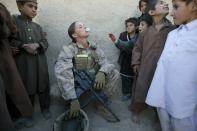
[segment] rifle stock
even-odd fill
[[[107,99],[108,101],[107,97],[102,90],[96,90],[93,88],[94,82],[94,78],[93,78],[85,71],[78,71],[74,70],[75,83],[77,95],[78,97],[84,93],[84,92],[89,91],[90,91],[92,96],[101,103],[102,103],[105,108],[112,114],[117,121],[118,123],[120,120],[113,111],[109,108],[107,104]],[[91,100],[89,100],[86,104],[81,107],[83,108],[89,104]]]

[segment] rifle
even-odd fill
[[[112,114],[117,121],[118,123],[120,120],[112,110],[108,107],[107,103],[108,99],[107,97],[102,90],[97,90],[93,88],[94,82],[94,77],[90,77],[92,76],[85,71],[84,70],[78,71],[74,69],[73,71],[74,73],[75,82],[75,86],[76,92],[78,97],[84,93],[84,92],[89,91],[90,91],[91,95],[91,98],[93,98],[97,100],[101,103],[102,103],[105,108]],[[83,106],[82,104],[82,108],[83,108],[88,105],[91,101],[93,99],[89,99]]]

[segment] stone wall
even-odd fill
[[[38,22],[42,26],[44,31],[47,32],[47,38],[50,46],[47,52],[49,68],[51,84],[54,84],[55,80],[54,73],[53,74],[54,65],[55,61],[62,46],[63,45],[70,42],[67,32],[68,27],[72,22],[77,21],[81,21],[87,25],[91,29],[90,36],[90,40],[95,40],[100,47],[103,48],[107,58],[113,63],[117,65],[117,60],[119,52],[114,46],[108,37],[107,33],[112,32],[118,37],[120,32],[124,31],[124,20],[130,17],[141,15],[138,9],[138,0],[38,0],[39,5],[38,6],[38,15],[34,21]],[[17,14],[18,12],[15,0],[0,0],[4,4],[5,4],[12,14]],[[169,2],[171,0],[166,0]]]

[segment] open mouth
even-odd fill
[[[88,32],[90,31],[90,28],[85,28],[85,31]]]
[[[37,15],[34,13],[31,15],[34,17]]]
[[[165,10],[169,10],[169,7],[164,7]]]

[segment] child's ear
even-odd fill
[[[152,16],[155,15],[155,14],[154,10],[150,10],[149,9],[148,14]]]

